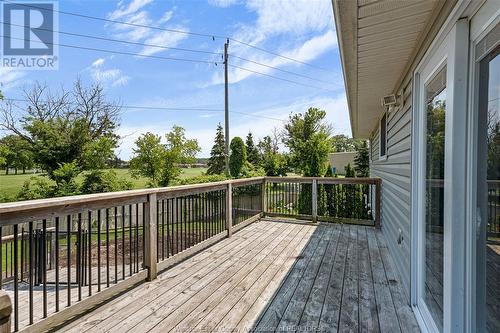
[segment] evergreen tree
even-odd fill
[[[368,146],[366,141],[363,141],[358,148],[358,153],[355,158],[354,161],[355,165],[355,169],[358,177],[368,177],[369,175],[369,155]]]
[[[208,167],[207,174],[223,174],[225,170],[225,139],[222,126],[219,122],[217,127],[214,145],[211,150],[210,157],[208,163]]]
[[[257,166],[259,162],[259,153],[257,148],[254,143],[253,138],[253,136],[251,132],[249,132],[246,138],[246,143],[245,141],[248,162],[249,162],[255,166]]]
[[[245,165],[247,164],[247,158],[246,149],[245,145],[243,141],[240,137],[235,137],[231,140],[230,149],[230,154],[229,163],[230,175],[235,178],[238,178],[241,174]]]

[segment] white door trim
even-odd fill
[[[441,43],[429,52],[417,68],[414,75],[412,161],[412,304],[421,323],[425,323],[422,329],[429,332],[437,332],[438,330],[426,306],[419,300],[422,294],[425,269],[423,252],[425,227],[422,222],[425,218],[424,212],[425,176],[425,138],[424,127],[426,114],[425,109],[424,84],[440,69],[446,64],[447,86],[446,98],[447,102],[445,138],[444,224],[443,311],[443,332],[464,332],[465,284],[464,272],[465,264],[465,208],[466,198],[465,185],[466,135],[467,87],[468,23],[467,19],[460,19],[453,27],[446,37],[441,39]]]
[[[466,277],[466,301],[465,316],[466,320],[465,329],[466,332],[476,332],[476,295],[476,236],[478,231],[476,214],[477,196],[477,150],[478,118],[479,71],[480,59],[476,59],[476,45],[498,24],[500,24],[500,9],[494,1],[486,1],[485,3],[472,18],[470,26],[469,87],[468,120],[467,136],[469,145],[467,151],[467,173],[466,182],[467,186],[466,215],[466,263],[465,267]]]

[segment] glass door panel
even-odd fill
[[[477,311],[476,316],[477,332],[500,332],[500,54],[500,47],[498,47],[481,60],[479,67],[479,90],[477,166],[477,208],[479,231],[477,236],[476,265],[476,280],[477,284],[476,307]]]
[[[426,119],[425,134],[425,177],[426,181],[425,188],[425,230],[424,241],[425,245],[424,268],[424,286],[423,295],[424,301],[438,329],[442,332],[443,322],[443,295],[444,219],[444,186],[445,152],[445,126],[446,104],[446,67],[443,67],[425,86]]]

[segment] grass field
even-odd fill
[[[0,174],[0,197],[14,197],[18,193],[22,186],[24,182],[34,176],[38,176],[40,175],[28,174],[24,174],[12,175],[14,174],[5,175],[5,171],[2,170]],[[134,190],[135,189],[145,188],[147,183],[147,178],[139,178],[137,179],[132,177],[128,169],[114,169],[120,178],[125,178],[132,182]],[[206,172],[206,168],[185,168],[180,178],[187,178],[201,175],[202,173]],[[76,181],[81,181],[83,177],[79,176]]]

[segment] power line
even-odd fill
[[[283,81],[310,88],[319,89],[327,91],[333,92],[333,90],[311,85],[306,84],[291,80],[279,77],[253,70],[243,67],[235,65],[229,64],[230,67],[236,68],[245,71],[264,76]]]
[[[224,39],[228,39],[234,42],[278,57],[317,69],[330,72],[328,69],[321,67],[283,55],[249,43],[230,37],[213,34],[204,33],[187,31],[160,27],[129,22],[110,19],[88,15],[71,12],[52,9],[51,11],[66,15],[101,21],[105,22],[118,24],[136,27],[170,32],[201,37],[207,37],[215,40],[215,38]],[[32,5],[19,3],[19,5],[40,10],[48,10],[50,9]],[[0,0],[9,3],[14,3],[8,0]]]
[[[190,49],[173,47],[169,47],[160,45],[134,42],[117,39],[82,34],[70,32],[60,31],[56,31],[51,29],[37,28],[39,30],[53,32],[71,36],[81,37],[86,38],[114,42],[147,47],[153,47],[157,48],[174,50],[198,53],[211,54],[215,55],[219,55],[222,53],[207,51]],[[305,75],[291,71],[286,70],[273,66],[262,63],[249,59],[232,54],[229,56],[268,68],[272,69],[293,75],[324,83],[331,84],[333,83],[326,81],[318,79]],[[0,21],[0,24],[22,27],[27,27],[29,26],[10,23]],[[79,47],[88,49],[89,48],[78,46],[72,46],[59,44],[47,43],[50,44],[57,45],[65,47]],[[100,50],[103,52],[120,52],[122,51]],[[14,39],[20,39],[16,38],[10,37]]]
[[[191,59],[159,56],[139,54],[130,52],[110,50],[97,48],[87,47],[76,45],[72,45],[57,43],[45,42],[41,42],[28,39],[21,38],[17,38],[9,36],[9,38],[19,40],[35,42],[42,43],[64,47],[69,48],[78,49],[115,54],[134,56],[155,59],[166,60],[188,62],[194,63],[215,64],[211,61]],[[256,71],[243,67],[235,65],[228,64],[228,66],[260,75],[291,83],[302,86],[312,88],[319,89],[327,91],[332,91],[332,90],[321,87],[310,85],[287,79],[278,77],[268,74]],[[0,37],[5,37],[4,35],[0,35]]]
[[[286,70],[273,66],[269,65],[249,59],[242,57],[236,55],[230,54],[230,56],[241,60],[256,64],[265,67],[279,71],[290,74],[316,81],[329,84],[333,84],[334,83],[330,82],[318,79],[305,75],[291,71]]]
[[[28,41],[46,44],[51,45],[64,47],[69,48],[78,49],[108,53],[133,56],[156,59],[176,61],[196,63],[214,64],[214,61],[192,59],[169,57],[150,55],[121,51],[110,50],[76,45],[63,44],[59,43],[43,42],[27,39],[21,38],[17,38],[10,36],[7,38],[18,40]],[[0,37],[7,37],[5,36],[0,34]]]
[[[245,42],[231,38],[230,39],[231,41],[247,46],[263,52],[268,53],[281,58],[308,66],[312,68],[313,68],[324,71],[331,72],[331,71],[325,68],[321,67],[302,61],[277,53]]]
[[[158,48],[172,50],[188,52],[200,53],[217,55],[221,55],[221,52],[216,52],[200,50],[191,49],[165,46],[154,44],[135,42],[116,39],[97,36],[82,34],[70,32],[61,31],[57,31],[50,29],[41,28],[37,28],[37,30],[52,32],[70,36],[80,37],[99,40],[106,41],[115,42],[133,45]],[[22,27],[30,27],[25,25],[20,25],[12,23],[2,22],[0,20],[0,24],[15,26]]]
[[[224,109],[207,108],[193,107],[172,107],[150,106],[126,105],[115,105],[118,107],[125,109],[151,110],[181,111],[193,111],[216,112],[224,112]],[[231,113],[239,114],[247,116],[278,121],[283,121],[285,120],[277,118],[251,113],[235,111],[231,111]],[[24,102],[30,103],[31,101],[27,99],[5,98],[4,97],[3,101]],[[76,103],[69,102],[65,104],[76,105]],[[48,104],[48,101],[41,101],[40,103]]]

